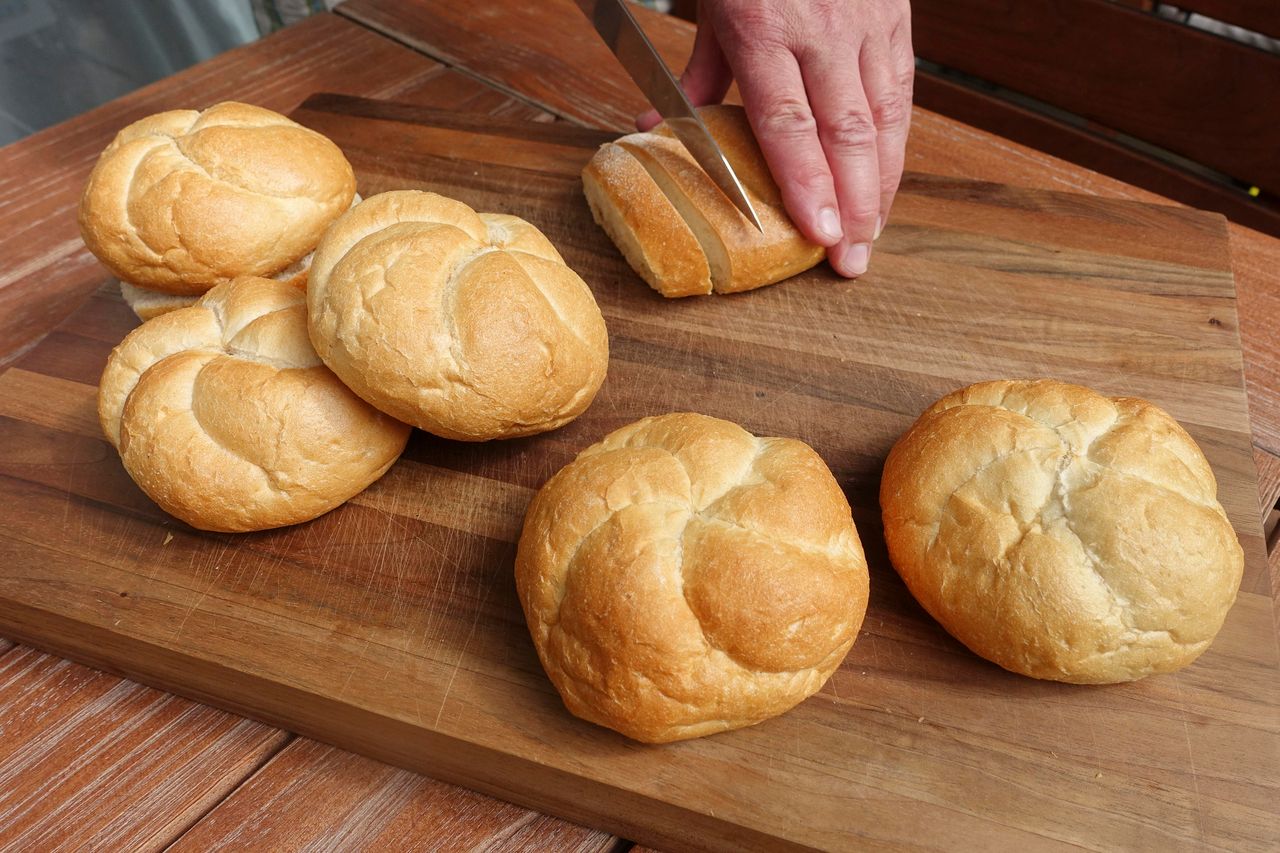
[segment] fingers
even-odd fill
[[[796,58],[788,49],[757,45],[730,58],[742,95],[747,114],[768,166],[780,189],[785,207],[799,230],[810,241],[829,248],[840,242],[842,234],[841,219],[831,172],[819,138],[818,129]]]
[[[876,232],[877,238],[887,220],[904,170],[905,151],[911,119],[911,96],[914,73],[914,61],[908,34],[904,50],[902,43],[867,43],[859,60],[863,84],[877,130],[877,151],[880,201]]]
[[[860,276],[867,268],[880,210],[881,188],[877,125],[859,73],[859,66],[850,55],[858,46],[840,45],[837,40],[820,51],[807,52],[802,58],[803,78],[812,103],[823,154],[829,167],[838,201],[842,239],[828,249],[828,258],[837,272],[847,277]]]
[[[700,22],[690,58],[680,80],[684,92],[694,106],[717,103],[723,100],[733,80],[732,72],[717,39],[712,22],[707,18]],[[636,125],[639,130],[647,131],[660,122],[661,117],[656,110],[650,110],[637,118]]]

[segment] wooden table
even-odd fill
[[[0,848],[159,848],[174,842],[193,851],[219,844],[261,847],[452,848],[494,843],[526,849],[624,850],[629,842],[395,769],[269,727],[0,640]],[[333,15],[321,15],[250,46],[238,49],[0,151],[0,358],[9,358],[44,334],[108,278],[79,242],[72,212],[92,160],[120,126],[152,111],[237,98],[288,112],[313,91],[334,91],[456,109],[625,129],[642,100],[566,1],[491,0],[483,17],[468,0],[350,0]],[[1232,225],[1231,240],[1263,512],[1280,498],[1280,302],[1280,242]],[[908,151],[908,169],[1151,201],[1159,197],[917,109]],[[645,14],[644,21],[671,64],[680,66],[691,45],[692,29],[681,21]],[[1280,575],[1280,548],[1271,553],[1273,598]]]

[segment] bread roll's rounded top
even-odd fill
[[[695,414],[670,414],[625,426],[583,452],[539,490],[528,511],[516,558],[516,585],[541,663],[572,713],[643,741],[664,743],[750,725],[784,712],[818,690],[846,655],[860,628],[868,598],[868,570],[846,498],[822,459],[802,441],[756,437],[730,422]]]
[[[329,139],[270,110],[227,101],[202,111],[174,110],[143,118],[120,131],[98,160],[81,199],[78,219],[85,244],[118,278],[138,286],[177,294],[198,294],[239,275],[273,275],[299,260],[314,248],[326,226],[349,207],[355,191],[354,172],[340,150]]]
[[[130,333],[109,357],[99,388],[98,411],[103,431],[117,449],[130,476],[164,510],[197,528],[222,531],[260,530],[309,520],[339,505],[380,477],[401,453],[411,429],[376,410],[355,396],[319,361],[307,337],[304,293],[284,282],[248,277],[215,287],[193,305],[150,320]]]
[[[558,427],[575,418],[589,405],[605,376],[609,350],[604,320],[590,290],[537,228],[512,215],[477,213],[461,202],[428,192],[398,191],[372,196],[341,217],[324,236],[309,271],[310,336],[320,356],[352,389],[381,410],[439,436],[463,440],[484,440],[534,434]]]
[[[930,407],[892,449],[884,470],[881,493],[885,534],[893,564],[922,606],[971,650],[1010,670],[1035,677],[1080,683],[1124,682],[1188,665],[1210,645],[1235,598],[1243,570],[1243,551],[1217,498],[1215,478],[1199,447],[1167,413],[1142,399],[1106,397],[1081,386],[1045,380],[984,382],[949,394]]]

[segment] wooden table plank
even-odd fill
[[[493,4],[483,18],[474,17],[470,0],[346,0],[336,11],[442,61],[461,68],[562,117],[588,125],[619,130],[630,130],[634,116],[648,105],[569,0],[549,0],[536,4]],[[1159,203],[1171,202],[1152,193],[916,107],[907,152],[907,170]],[[1280,316],[1280,241],[1233,223],[1229,230],[1240,317],[1240,332],[1255,446],[1280,461],[1280,325],[1273,319]],[[692,45],[693,25],[637,6],[636,14],[672,68],[682,68]],[[1280,578],[1272,578],[1274,590],[1280,596]]]
[[[0,835],[0,847],[15,850],[60,849],[159,850],[222,799],[284,744],[288,736],[283,731],[19,646],[0,656]]]
[[[261,770],[183,835],[173,847],[172,851],[313,849],[348,850],[434,850],[575,851],[583,853],[613,850],[618,841],[610,835],[548,817],[304,738],[297,738],[270,760]]]

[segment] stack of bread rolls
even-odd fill
[[[201,112],[182,110],[157,114],[126,127],[100,156],[81,199],[80,222],[85,243],[121,281],[124,297],[146,322],[112,351],[100,384],[98,416],[134,481],[165,510],[196,527],[216,531],[250,531],[307,521],[340,505],[380,477],[402,452],[413,425],[446,437],[476,441],[527,435],[562,426],[586,410],[604,379],[608,356],[607,332],[591,291],[536,228],[512,215],[479,214],[460,202],[427,192],[398,191],[359,202],[352,167],[332,141],[269,110],[225,102]]]
[[[302,522],[331,510],[377,480],[400,456],[413,426],[453,440],[480,441],[530,435],[561,427],[585,411],[606,377],[609,338],[591,290],[536,227],[511,215],[485,213],[429,191],[395,190],[356,203],[353,169],[331,141],[274,113],[240,104],[164,113],[127,127],[101,156],[79,211],[86,244],[116,274],[140,315],[157,314],[112,351],[100,385],[99,416],[128,473],[160,507],[198,528],[243,532]],[[868,567],[842,486],[814,450],[790,438],[759,438],[732,423],[691,412],[645,418],[602,437],[545,483],[528,508],[515,559],[516,588],[538,657],[570,712],[644,742],[668,742],[752,725],[784,712],[818,691],[842,662],[860,630],[868,603]],[[1244,560],[1202,451],[1170,416],[1145,400],[1106,397],[1081,386],[1044,380],[984,382],[947,395],[926,410],[889,453],[879,490],[889,559],[924,608],[971,650],[1018,674],[1078,683],[1121,682],[1186,667],[1211,644],[1236,596]],[[763,216],[764,234],[752,229],[665,128],[621,138],[598,151],[582,174],[589,208],[638,273],[665,297],[750,290],[809,268],[822,256],[789,222],[740,109],[711,107],[702,113]]]

